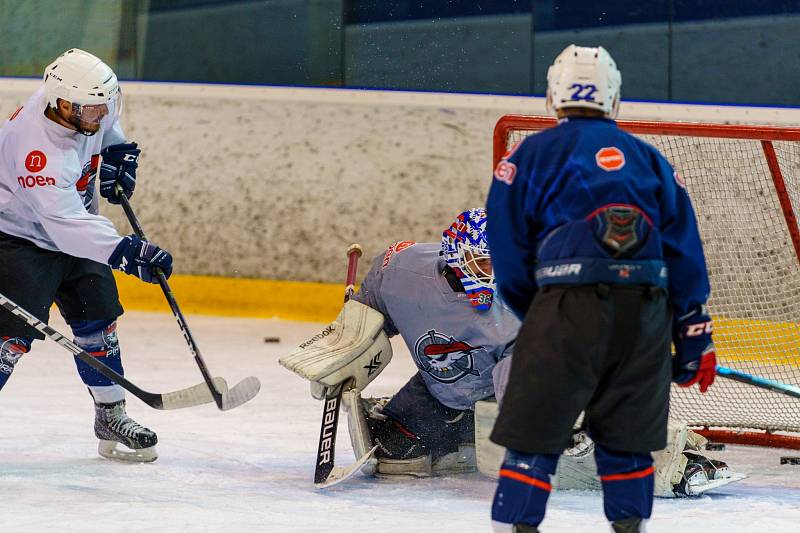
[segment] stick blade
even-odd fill
[[[181,409],[214,402],[214,398],[205,382],[181,390],[162,394],[162,408],[166,410]],[[227,382],[222,377],[215,377],[213,380],[215,387],[219,392],[225,394],[228,390]]]
[[[259,380],[255,377],[251,376],[246,378],[234,386],[233,388],[222,394],[222,398],[220,410],[225,411],[238,407],[255,397],[259,392],[261,385]]]
[[[355,462],[346,466],[335,466],[324,480],[320,482],[315,482],[314,486],[318,489],[325,489],[345,481],[349,479],[369,461],[378,462],[373,456],[378,446],[375,446],[366,453]]]

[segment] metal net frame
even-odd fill
[[[713,289],[708,305],[715,322],[715,343],[720,365],[792,385],[800,385],[800,234],[794,206],[800,206],[800,128],[619,120],[618,126],[660,149],[684,180],[694,206]],[[672,387],[671,416],[702,429],[698,430],[712,441],[800,449],[800,400],[730,380],[719,378],[707,394],[700,394],[697,388]],[[527,136],[557,124],[552,117],[508,115],[499,120],[494,131],[494,167],[510,148]]]

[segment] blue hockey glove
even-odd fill
[[[124,143],[109,146],[101,151],[102,162],[100,166],[100,194],[112,204],[119,204],[120,200],[118,197],[116,188],[118,184],[127,198],[131,198],[136,184],[136,171],[138,164],[138,159],[141,152],[136,143]]]
[[[716,356],[715,349],[712,339],[712,319],[706,312],[705,307],[699,307],[675,321],[673,333],[673,341],[675,348],[675,356],[673,360],[673,381],[682,387],[688,387],[698,382],[702,394],[713,384],[716,374]]]
[[[173,260],[171,255],[157,246],[134,235],[129,235],[120,242],[108,260],[109,265],[113,268],[135,276],[148,283],[158,283],[157,271],[160,270],[168,279],[172,272],[172,264]]]

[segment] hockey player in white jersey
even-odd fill
[[[0,292],[46,323],[51,305],[55,302],[73,332],[76,344],[122,375],[123,371],[116,331],[116,318],[123,313],[111,269],[118,269],[152,283],[157,283],[156,268],[169,277],[172,270],[172,256],[157,246],[132,235],[121,237],[108,219],[98,215],[98,199],[95,195],[97,176],[101,195],[113,203],[119,203],[118,190],[130,198],[134,190],[140,148],[127,140],[119,123],[122,99],[117,79],[112,70],[98,58],[80,49],[70,49],[45,69],[43,84],[0,130]],[[99,454],[109,458],[138,461],[155,461],[157,435],[126,415],[124,390],[76,358],[77,368],[95,403],[95,434],[100,439]],[[44,336],[12,315],[3,311],[0,315],[0,389],[5,385],[19,359],[29,351],[33,340]]]
[[[513,346],[521,322],[495,294],[490,252],[485,237],[486,212],[478,208],[462,212],[443,234],[440,243],[396,242],[376,257],[359,290],[335,322],[280,362],[307,378],[312,375],[332,386],[345,375],[353,375],[357,387],[343,397],[356,459],[377,444],[377,464],[367,465],[363,471],[384,476],[415,476],[444,475],[472,471],[478,466],[486,475],[496,476],[503,456],[502,449],[487,439],[498,411],[493,395],[502,396],[508,376]],[[724,463],[707,459],[698,452],[705,440],[676,421],[670,428],[670,446],[656,455],[656,484],[658,496],[695,495],[734,480]],[[385,368],[392,354],[386,337],[401,334],[419,371],[392,398],[360,398],[360,391]],[[576,443],[557,474],[555,485],[561,488],[600,489],[592,456],[593,444],[582,432],[576,432]],[[322,386],[312,387],[318,400]]]

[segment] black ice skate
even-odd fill
[[[447,446],[431,449],[414,434],[397,422],[382,414],[382,408],[390,398],[365,398],[363,402],[373,446],[377,445],[376,456],[378,458],[377,473],[380,477],[426,477],[434,475],[448,475],[474,471],[476,463],[474,443],[470,437],[474,438],[472,431],[468,438],[457,438]],[[458,426],[462,423],[474,429],[474,418],[471,412],[459,415],[456,420],[451,421],[453,434],[461,437]]]
[[[157,444],[157,435],[149,429],[142,426],[129,417],[125,410],[125,399],[111,404],[95,404],[95,434],[99,440],[98,453],[104,458],[121,461],[134,462],[151,462],[156,460],[158,456],[154,446]],[[117,444],[123,444],[127,449],[118,449]]]
[[[698,496],[708,491],[745,478],[744,474],[732,473],[725,462],[713,459],[694,453],[686,451],[684,453],[688,460],[681,481],[674,486],[675,493],[680,496]]]

